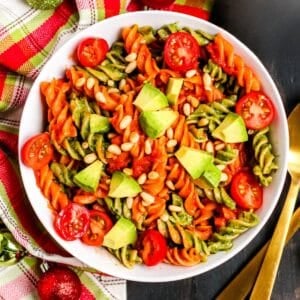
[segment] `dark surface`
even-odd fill
[[[300,0],[294,0],[249,0],[216,0],[213,15],[212,22],[224,28],[241,40],[259,57],[275,81],[281,94],[286,109],[287,115],[300,99],[300,15]],[[278,204],[270,220],[254,241],[250,243],[247,248],[225,264],[207,273],[189,279],[167,283],[144,283],[128,282],[128,300],[140,299],[145,300],[149,299],[153,300],[162,299],[166,300],[181,299],[214,299],[218,293],[222,290],[271,235],[287,192],[289,177],[287,176],[286,184]],[[287,300],[300,298],[300,235],[298,232],[285,249],[273,292],[272,299],[282,299]]]

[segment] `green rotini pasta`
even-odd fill
[[[69,187],[74,187],[75,185],[73,181],[73,177],[76,173],[77,172],[73,169],[70,169],[66,166],[57,162],[52,162],[50,166],[51,169],[58,181],[63,184]]]
[[[200,197],[205,197],[212,201],[222,204],[226,206],[231,209],[235,209],[236,208],[236,204],[235,202],[229,195],[226,191],[224,187],[217,187],[213,189],[199,188],[197,190]]]
[[[249,229],[256,226],[259,221],[258,215],[251,211],[244,211],[239,215],[238,219],[233,219],[229,221],[226,227],[221,228],[219,232],[214,232],[212,239],[208,243],[208,248],[211,253],[215,253],[219,251],[225,251],[231,249],[233,245],[233,240]]]
[[[253,137],[252,144],[255,159],[256,163],[253,168],[253,172],[257,177],[263,186],[268,186],[272,181],[272,172],[278,169],[278,166],[275,161],[275,156],[272,151],[272,145],[268,137],[269,127],[263,129],[256,132]]]
[[[119,217],[123,217],[122,216],[128,219],[131,219],[131,208],[129,207],[127,202],[126,199],[116,198],[105,197],[104,200],[109,210],[110,211],[114,214]]]
[[[188,225],[192,223],[192,216],[189,215],[184,208],[183,201],[181,197],[176,194],[173,193],[172,196],[172,206],[174,206],[179,211],[174,210],[170,212],[169,220],[174,223],[184,226]]]
[[[114,249],[108,248],[106,249],[117,258],[122,264],[128,268],[132,268],[137,264],[138,264],[142,263],[142,259],[138,256],[138,251],[135,249],[130,248],[130,246],[125,246],[118,249]]]
[[[215,164],[226,165],[231,163],[236,159],[238,155],[238,151],[237,149],[233,149],[229,144],[226,144],[224,148],[220,150],[217,151],[215,155],[214,162]]]

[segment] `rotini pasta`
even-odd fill
[[[237,174],[254,177],[254,188],[260,191],[271,183],[273,174],[278,169],[269,136],[270,123],[257,130],[249,130],[243,116],[237,113],[237,107],[241,97],[255,91],[263,92],[259,81],[253,72],[235,52],[231,44],[220,34],[212,35],[197,29],[182,27],[175,23],[155,29],[150,26],[133,25],[122,29],[119,36],[112,44],[101,62],[93,67],[77,63],[67,68],[63,77],[42,83],[40,89],[48,113],[45,131],[49,140],[49,158],[40,168],[34,168],[37,184],[54,212],[54,220],[58,233],[67,240],[79,238],[88,245],[103,246],[125,266],[131,268],[140,263],[151,265],[161,262],[183,266],[191,266],[206,261],[208,256],[216,252],[231,249],[234,239],[259,222],[255,211],[259,206],[254,207],[245,200],[238,197],[241,183],[234,186]],[[76,226],[76,236],[68,236],[72,221],[62,235],[60,229],[62,216],[69,207],[81,211],[88,220],[88,224],[81,234]],[[175,57],[180,51],[164,48],[176,32],[176,37],[194,42],[196,59],[181,61]],[[120,220],[128,220],[137,236],[128,242],[119,231],[119,240],[107,242],[106,237],[113,231]],[[180,68],[172,65],[166,57],[170,51]],[[150,254],[158,248],[162,250],[155,259]],[[140,95],[146,86],[149,93],[142,99]],[[159,243],[159,247],[153,247],[153,243]]]

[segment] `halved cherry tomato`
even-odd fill
[[[113,223],[109,215],[102,211],[96,210],[90,210],[90,222],[89,227],[85,234],[82,236],[82,240],[85,244],[94,246],[98,246],[102,245],[104,237],[105,234],[112,228],[113,224]]]
[[[261,207],[263,200],[263,189],[258,182],[253,174],[248,171],[244,171],[242,170],[235,174],[232,179],[230,192],[232,197],[239,207],[246,209],[257,209]]]
[[[165,257],[167,252],[167,244],[165,239],[162,234],[158,231],[154,229],[148,229],[142,234],[141,239],[139,242],[139,251],[144,263],[148,266],[152,266],[157,264],[161,262]]]
[[[88,230],[90,221],[90,217],[89,210],[83,206],[74,203],[70,203],[59,212],[56,216],[54,222],[54,227],[57,233],[64,239],[68,241],[75,240],[82,237]]]
[[[236,112],[241,115],[245,122],[247,128],[257,130],[261,129],[269,125],[273,121],[274,117],[274,112],[275,110],[272,102],[264,93],[260,92],[250,92],[238,100],[236,106]]]
[[[87,38],[82,41],[79,44],[77,48],[77,58],[80,64],[85,67],[94,67],[101,63],[104,60],[109,48],[107,41],[101,38]]]
[[[21,150],[21,158],[23,162],[26,166],[30,167],[36,170],[40,169],[51,161],[53,157],[53,148],[50,142],[50,137],[48,133],[43,133],[35,135],[28,140],[26,142],[23,146]]]
[[[164,59],[169,68],[175,71],[182,71],[184,72],[197,67],[198,60],[200,56],[200,47],[198,43],[194,37],[190,34],[186,32],[176,32],[171,34],[170,34],[166,41],[164,48]]]
[[[142,0],[142,3],[145,5],[154,9],[161,9],[169,7],[175,0]]]

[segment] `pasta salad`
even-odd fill
[[[162,262],[175,265],[192,266],[205,261],[208,256],[219,251],[229,250],[233,245],[233,240],[259,222],[256,212],[263,204],[263,189],[272,182],[273,173],[278,169],[269,134],[269,128],[276,112],[271,99],[263,92],[259,79],[239,55],[235,53],[233,46],[220,34],[213,35],[174,23],[155,28],[135,24],[122,28],[119,38],[110,45],[102,37],[89,37],[79,43],[76,49],[74,65],[66,69],[64,76],[40,83],[40,90],[44,104],[47,109],[47,123],[44,132],[30,138],[22,147],[21,155],[23,163],[34,170],[37,184],[43,194],[48,200],[53,216],[54,227],[59,236],[68,241],[79,239],[86,245],[105,248],[126,267],[132,267],[139,262],[151,267]]]

